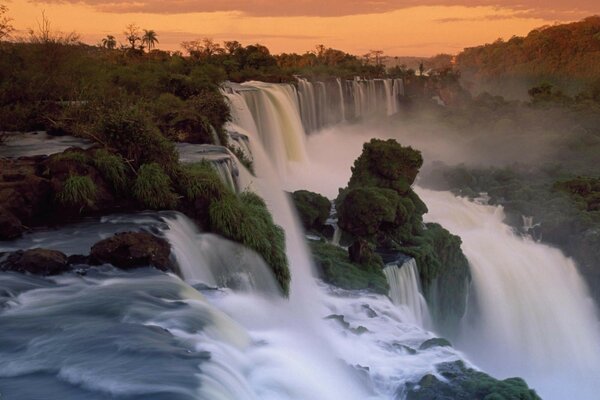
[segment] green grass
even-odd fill
[[[171,179],[164,171],[161,166],[155,163],[141,165],[138,171],[138,175],[133,186],[133,194],[135,199],[144,207],[151,209],[174,209],[177,205],[178,201],[178,197],[173,191],[171,185]]]
[[[96,200],[96,191],[97,191],[95,183],[87,176],[72,175],[66,180],[62,190],[57,194],[57,199],[60,204],[67,207],[78,207],[80,208],[93,206]]]
[[[94,154],[93,163],[94,165],[103,177],[112,187],[117,192],[123,193],[127,188],[128,183],[127,168],[122,157],[116,154],[113,154],[104,149],[99,149]]]

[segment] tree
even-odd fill
[[[117,44],[116,39],[113,35],[107,35],[106,37],[102,39],[102,45],[103,47],[111,50],[115,49]]]
[[[148,49],[148,51],[150,51],[154,48],[157,43],[159,43],[156,32],[153,30],[144,30],[144,34],[142,37],[142,44],[145,44]]]
[[[11,23],[12,19],[7,16],[8,8],[4,5],[0,4],[0,41],[1,41],[9,35],[14,29]]]
[[[370,52],[373,56],[375,59],[375,63],[376,65],[380,65],[380,58],[381,56],[384,52],[381,50],[370,50]]]
[[[142,39],[140,35],[140,28],[136,25],[132,23],[127,26],[124,32],[125,37],[127,41],[130,45],[132,50],[135,50],[138,42],[140,42]]]
[[[224,43],[224,47],[227,52],[229,55],[233,55],[238,52],[243,48],[241,44],[237,41],[233,40],[235,41],[225,41]]]

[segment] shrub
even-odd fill
[[[107,145],[116,149],[123,157],[132,162],[136,168],[143,164],[158,163],[169,172],[175,170],[178,160],[178,156],[174,144],[165,138],[151,120],[148,115],[137,106],[124,106],[116,104],[116,109],[105,110],[98,124],[97,129]]]
[[[86,207],[92,207],[96,200],[96,187],[90,176],[71,175],[65,182],[61,191],[58,193],[57,198],[60,204],[66,207],[79,207],[80,209]]]
[[[331,208],[331,203],[327,198],[319,194],[304,190],[300,190],[292,193],[292,199],[302,222],[306,230],[315,229],[319,230],[325,223],[329,215]]]
[[[171,180],[160,165],[153,163],[142,165],[138,171],[138,175],[133,186],[133,195],[143,206],[152,209],[172,209],[176,207],[178,200],[177,195],[172,191],[171,184]]]
[[[121,156],[109,152],[103,149],[100,149],[94,152],[93,164],[103,177],[113,188],[116,192],[123,192],[126,190],[128,182],[127,172],[127,168],[124,161]]]
[[[86,153],[79,151],[65,151],[59,154],[53,155],[52,159],[55,161],[72,161],[81,164],[86,164],[90,162],[90,157]]]
[[[392,223],[396,218],[396,213],[399,202],[399,197],[397,193],[392,190],[373,187],[349,189],[342,197],[338,204],[338,210],[339,226],[346,231],[356,236],[369,238],[378,233],[383,222]]]

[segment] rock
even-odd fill
[[[422,343],[419,348],[420,350],[424,350],[435,347],[452,347],[451,343],[447,340],[443,338],[432,338]]]
[[[96,264],[109,263],[116,267],[126,270],[141,267],[153,266],[164,271],[175,270],[170,260],[171,249],[169,244],[165,240],[144,232],[123,232],[98,242],[91,247],[90,259],[91,263]]]
[[[59,251],[39,248],[38,249],[22,250],[9,254],[5,261],[0,264],[0,269],[4,271],[13,271],[23,273],[29,273],[37,275],[54,275],[69,271],[68,260],[66,255]]]
[[[25,227],[22,225],[20,220],[11,212],[7,210],[3,207],[0,207],[0,240],[11,240],[20,237],[25,230]]]
[[[356,263],[362,263],[371,258],[373,253],[367,241],[363,240],[356,240],[348,249],[350,261]]]
[[[437,371],[445,379],[441,380],[432,374],[428,374],[422,377],[418,383],[409,383],[398,389],[398,394],[402,394],[402,398],[409,400],[424,400],[437,399],[441,400],[504,399],[541,400],[535,391],[529,388],[525,381],[519,378],[511,378],[500,381],[482,372],[466,367],[462,360],[453,362],[437,364]]]

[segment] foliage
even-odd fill
[[[116,154],[111,153],[104,149],[99,149],[94,152],[93,157],[93,164],[97,169],[105,180],[109,183],[116,192],[124,193],[128,186],[127,167],[122,157]]]
[[[133,185],[133,196],[142,206],[151,209],[173,209],[177,206],[178,200],[177,195],[172,191],[171,180],[160,165],[156,163],[150,163],[144,164],[138,169],[138,174]]]
[[[591,82],[600,78],[600,41],[596,38],[600,31],[600,16],[593,16],[573,23],[542,27],[534,30],[524,37],[513,36],[509,41],[498,40],[493,43],[466,49],[457,56],[457,64],[466,80],[481,80],[482,84],[504,94],[508,94],[505,89],[516,86],[527,87],[545,81],[570,89],[581,89]]]
[[[393,190],[367,186],[348,189],[341,198],[338,209],[339,226],[346,231],[355,236],[367,238],[372,238],[378,233],[384,229],[384,225],[393,223],[395,221],[400,199],[399,195]]]
[[[243,244],[259,253],[270,267],[284,294],[289,294],[289,285],[291,277],[285,251],[285,239],[283,229],[275,224],[263,200],[253,193],[246,192],[238,196],[228,192],[218,201],[213,201],[209,207],[209,214],[211,231]]]
[[[96,186],[90,177],[86,176],[72,175],[65,182],[61,191],[57,195],[57,200],[62,206],[69,207],[76,207],[81,209],[85,207],[92,207],[96,200]]]
[[[321,278],[328,283],[349,290],[369,290],[375,293],[387,294],[389,289],[383,270],[383,265],[381,261],[361,264],[351,262],[348,256],[348,252],[337,246],[321,241],[310,241],[310,248]]]
[[[304,190],[300,190],[292,193],[291,197],[298,212],[302,223],[306,230],[314,229],[314,230],[319,231],[325,223],[329,215],[331,207],[330,201],[325,197],[317,193]]]
[[[97,129],[104,143],[116,149],[125,159],[130,160],[137,167],[149,163],[158,163],[168,171],[172,170],[177,162],[178,157],[173,143],[167,140],[154,125],[148,115],[137,106],[124,106],[109,112],[105,113],[98,123]]]

